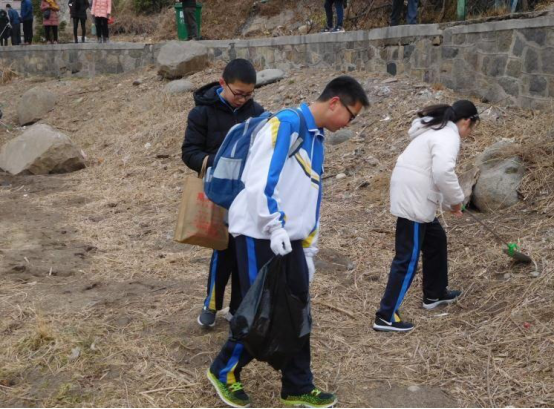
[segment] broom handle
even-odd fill
[[[490,232],[498,241],[507,246],[510,247],[504,239],[503,239],[494,231],[471,212],[465,208],[464,211],[468,214],[476,221],[482,226]]]

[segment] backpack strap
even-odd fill
[[[288,156],[289,158],[295,155],[300,148],[304,140],[303,136],[307,131],[307,127],[305,119],[302,112],[298,109],[291,109],[287,108],[287,110],[293,111],[299,118],[299,122],[300,124],[298,137],[289,150]]]

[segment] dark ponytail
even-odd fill
[[[465,100],[459,100],[452,105],[442,104],[434,105],[424,108],[417,113],[418,117],[423,118],[427,117],[431,119],[422,120],[424,126],[432,129],[439,130],[445,127],[449,121],[455,123],[462,119],[470,119],[473,125],[479,120],[477,109],[471,101]]]

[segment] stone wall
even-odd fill
[[[373,72],[387,72],[393,75],[404,73],[425,82],[443,84],[447,87],[468,95],[477,96],[492,103],[513,104],[521,107],[550,109],[554,107],[554,15],[546,15],[541,17],[445,27],[437,25],[402,26],[339,34],[324,34],[243,41],[207,41],[214,59],[229,60],[236,57],[248,58],[259,68],[324,67],[344,71],[363,70]]]
[[[521,107],[551,109],[554,105],[554,15],[547,14],[540,17],[516,19],[478,24],[466,24],[443,26],[437,24],[389,27],[371,30],[333,34],[327,33],[297,36],[244,40],[202,41],[208,47],[211,59],[227,61],[239,57],[250,59],[258,69],[271,68],[287,69],[304,67],[329,68],[347,72],[358,70],[373,72],[387,72],[392,75],[405,74],[429,83],[441,83],[464,94],[477,96],[492,103],[513,104]],[[149,45],[130,43],[112,43],[108,44],[71,44],[46,46],[8,47],[0,55],[0,63],[26,74],[59,76],[74,75],[90,76],[128,71],[154,63],[161,45]]]
[[[0,65],[5,66],[25,75],[50,76],[56,77],[73,76],[80,76],[91,77],[102,74],[116,74],[137,69],[154,62],[154,47],[150,45],[131,43],[110,43],[106,44],[86,43],[82,44],[35,45],[27,46],[13,46],[3,48],[0,54]]]

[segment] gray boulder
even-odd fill
[[[493,211],[503,209],[515,205],[519,200],[517,191],[524,175],[524,165],[521,159],[517,156],[507,157],[506,151],[515,145],[512,141],[504,139],[486,149],[476,160],[476,165],[481,171],[473,192],[473,203],[482,211]]]
[[[268,69],[257,72],[256,87],[260,87],[272,83],[282,80],[285,76],[285,74],[282,70],[278,69]]]
[[[19,124],[23,126],[36,122],[44,117],[44,115],[53,109],[57,100],[57,95],[43,88],[35,87],[24,93],[19,102],[17,109]]]
[[[27,129],[24,133],[5,144],[0,151],[0,168],[14,175],[23,174],[33,174],[66,173],[85,168],[84,159],[80,151],[65,134],[61,133],[46,124],[36,124]]]
[[[350,139],[354,136],[354,132],[348,129],[343,129],[333,133],[326,137],[326,143],[327,143],[331,145],[338,145],[343,143]]]
[[[200,71],[206,68],[208,64],[208,50],[206,46],[198,42],[194,41],[183,42],[177,41],[170,41],[162,46],[157,58],[158,72],[162,77],[170,79],[177,79]]]
[[[195,88],[194,84],[188,80],[184,79],[176,80],[170,82],[166,85],[164,89],[166,93],[173,94],[179,94],[189,92],[194,90]]]

